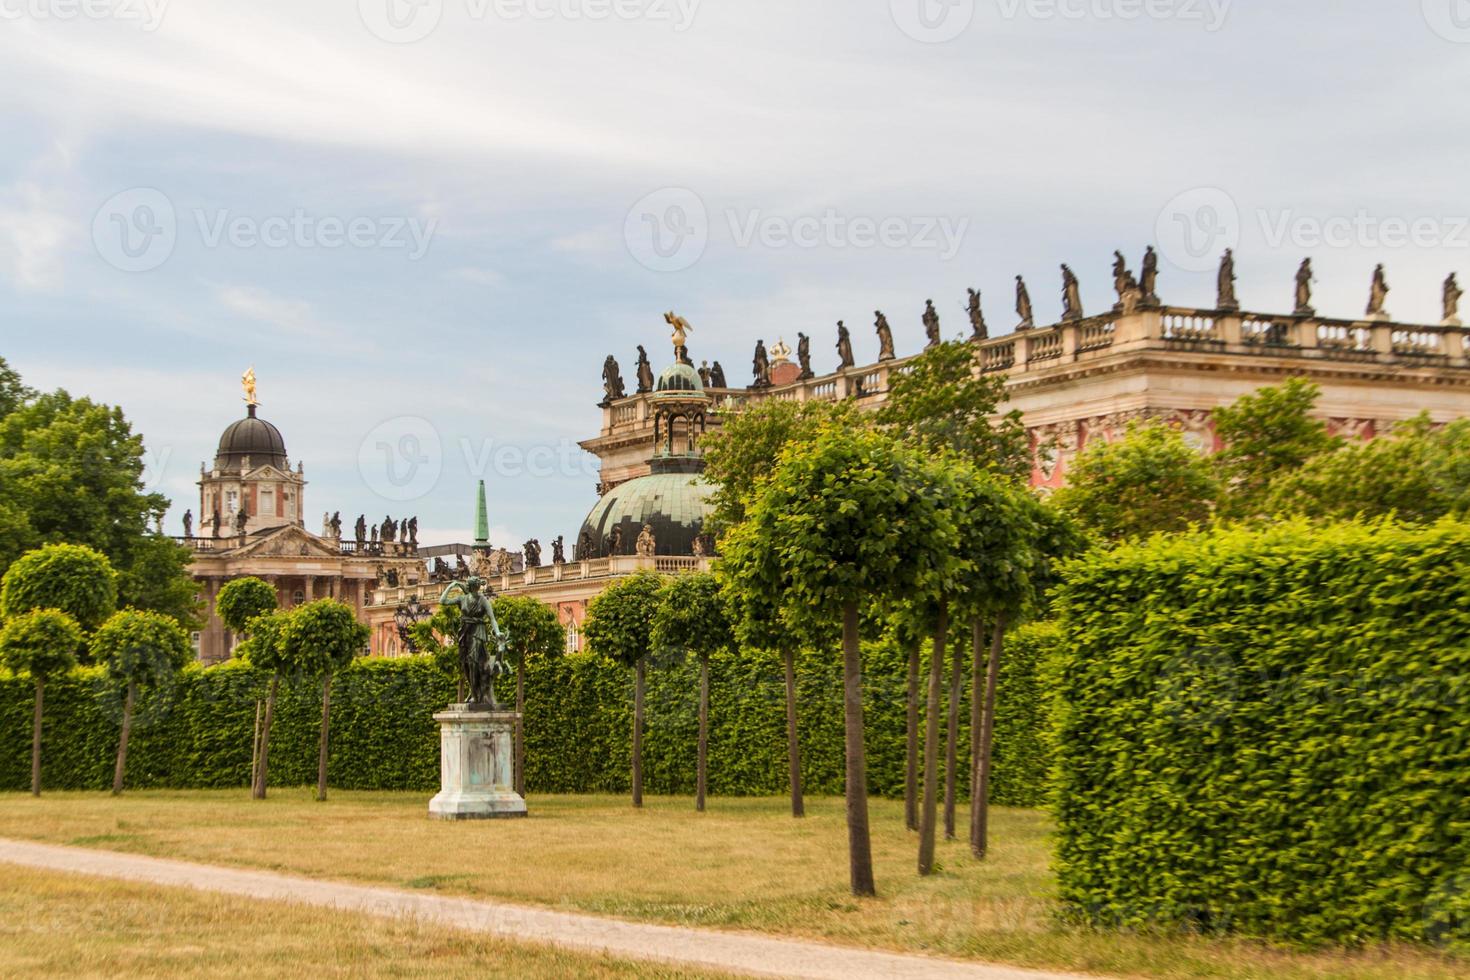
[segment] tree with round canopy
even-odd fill
[[[319,733],[319,754],[317,800],[326,801],[330,712],[330,694],[333,675],[344,668],[366,648],[371,635],[369,627],[358,622],[352,608],[334,599],[325,598],[297,606],[287,617],[280,636],[280,660],[293,676],[301,678],[322,678],[322,709]]]
[[[249,624],[258,617],[277,611],[279,604],[276,589],[268,583],[256,577],[248,576],[231,580],[222,586],[215,600],[216,612],[227,629],[239,636],[248,636]]]
[[[633,806],[641,808],[643,800],[642,743],[647,660],[653,648],[652,627],[664,579],[652,572],[639,572],[612,583],[589,603],[584,632],[589,648],[595,653],[633,669],[635,674],[631,769]]]
[[[266,793],[270,739],[281,676],[291,668],[283,653],[283,634],[291,613],[280,610],[274,610],[249,620],[245,625],[246,639],[235,647],[234,656],[270,674],[270,679],[252,784],[252,799],[266,799]]]
[[[696,811],[705,811],[708,782],[709,692],[709,659],[712,654],[732,647],[734,640],[729,604],[718,579],[713,573],[694,573],[674,577],[661,590],[652,628],[654,647],[662,651],[678,651],[695,655],[700,665],[697,759]]]
[[[528,659],[534,657],[557,657],[565,651],[566,634],[553,608],[532,596],[513,596],[493,599],[497,623],[509,635],[504,653],[516,670],[515,711],[523,718],[525,707],[525,668]],[[514,780],[516,792],[525,796],[525,748],[523,720],[517,720],[515,732],[515,767]],[[453,610],[458,613],[457,607],[445,607]]]
[[[41,746],[44,694],[44,687],[47,680],[73,667],[76,662],[75,652],[82,643],[83,632],[69,613],[54,609],[36,609],[7,618],[0,632],[0,664],[15,673],[29,675],[34,684],[31,793],[39,797],[41,788]]]
[[[0,616],[8,618],[36,609],[55,609],[67,613],[84,633],[91,633],[114,612],[117,598],[117,577],[109,560],[100,552],[86,546],[67,544],[51,544],[27,553],[9,566],[0,582]]]
[[[118,748],[116,757],[112,793],[117,796],[123,791],[128,747],[137,695],[140,687],[158,687],[176,675],[191,660],[192,652],[187,633],[174,617],[156,612],[127,609],[116,613],[100,626],[88,641],[93,660],[105,667],[109,678],[123,689],[124,695]]]

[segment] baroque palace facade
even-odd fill
[[[1044,493],[1064,484],[1070,462],[1091,442],[1116,440],[1134,420],[1159,419],[1175,424],[1202,452],[1217,449],[1212,410],[1265,386],[1304,376],[1323,389],[1317,410],[1335,434],[1369,439],[1425,411],[1438,423],[1470,415],[1470,343],[1456,313],[1459,295],[1453,276],[1446,284],[1444,322],[1434,325],[1399,323],[1383,310],[1387,287],[1380,267],[1364,319],[1320,317],[1310,306],[1310,263],[1298,277],[1297,310],[1290,315],[1243,312],[1234,301],[1233,259],[1222,262],[1220,303],[1212,309],[1164,305],[1152,296],[1157,261],[1150,250],[1142,285],[1120,264],[1115,268],[1119,305],[1101,315],[1083,316],[1071,270],[1064,270],[1066,314],[1055,325],[1033,326],[1024,284],[1018,280],[1019,327],[1007,336],[990,337],[973,292],[968,326],[978,372],[1004,375],[1009,405],[1021,412],[1033,447],[1032,484]],[[616,359],[606,360],[600,432],[579,445],[601,459],[601,498],[583,523],[573,555],[545,566],[476,560],[476,569],[498,594],[531,595],[554,606],[568,633],[568,649],[580,649],[580,631],[588,600],[619,577],[644,569],[671,573],[708,567],[710,546],[701,531],[708,488],[699,478],[698,435],[718,429],[721,416],[765,399],[805,401],[852,398],[873,409],[885,401],[891,379],[913,359],[893,355],[892,333],[881,313],[876,326],[884,358],[865,366],[852,363],[850,335],[839,324],[838,369],[822,375],[811,370],[810,341],[802,334],[796,363],[783,340],[768,351],[758,342],[750,388],[727,387],[721,367],[695,370],[683,345],[684,321],[670,314],[677,362],[655,380],[640,347],[636,391],[627,395]],[[407,603],[426,612],[436,606],[439,585],[378,587],[368,610],[386,636],[377,646],[392,650],[393,615]],[[922,319],[930,343],[940,339],[939,317],[930,303]],[[652,539],[638,543],[644,527]]]

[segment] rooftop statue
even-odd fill
[[[652,391],[654,384],[654,377],[651,365],[644,347],[640,344],[637,348],[638,352],[637,371],[637,387],[636,392],[640,394]]]
[[[1443,289],[1443,302],[1444,324],[1450,326],[1460,326],[1461,322],[1458,315],[1460,303],[1463,293],[1458,284],[1456,273],[1451,273],[1445,281]]]
[[[711,372],[707,361],[702,361],[698,371],[702,386],[706,388],[710,387],[711,383]]]
[[[186,510],[183,518],[184,538],[192,538],[192,530],[193,518],[191,510]]]
[[[244,392],[244,400],[248,406],[254,406],[258,404],[257,398],[256,377],[253,367],[253,365],[244,372],[241,379]]]
[[[752,367],[754,378],[753,388],[764,388],[771,386],[770,373],[770,365],[768,355],[763,340],[758,340],[753,357]]]
[[[1062,264],[1061,269],[1063,281],[1063,312],[1061,318],[1063,322],[1081,320],[1084,316],[1080,295],[1080,286],[1076,276],[1067,264]]]
[[[1217,309],[1224,311],[1238,311],[1240,307],[1236,294],[1236,278],[1233,250],[1227,247],[1222,257],[1217,278]]]
[[[636,552],[639,557],[654,557],[656,552],[656,538],[651,524],[645,523],[635,543]]]
[[[837,321],[838,333],[837,349],[840,359],[839,370],[855,366],[855,361],[852,349],[850,334],[843,321]],[[881,312],[877,316],[882,317]]]
[[[453,605],[460,610],[460,628],[457,642],[460,669],[466,685],[470,704],[487,706],[492,710],[499,710],[493,686],[495,677],[510,672],[504,654],[510,635],[497,625],[492,600],[480,591],[484,583],[480,578],[472,576],[466,580],[450,582],[439,597],[441,606]]]
[[[1385,268],[1381,263],[1376,266],[1373,276],[1369,300],[1366,311],[1367,315],[1371,318],[1388,319],[1385,309],[1386,301],[1390,288],[1387,282]]]
[[[599,407],[608,408],[613,401],[626,397],[624,384],[618,363],[613,355],[608,355],[605,361],[603,370],[604,398]]]
[[[1147,249],[1142,263],[1139,286],[1143,294],[1142,303],[1147,306],[1158,306],[1162,304],[1157,292],[1158,268],[1158,256],[1154,247],[1150,245]]]
[[[671,339],[676,352],[687,345],[687,334],[692,332],[692,326],[683,318],[670,311],[665,314],[665,321],[674,328]]]
[[[564,535],[560,535],[552,541],[553,556],[553,565],[563,565],[566,561],[564,546]]]
[[[968,314],[972,329],[972,340],[988,340],[988,328],[984,318],[981,303],[981,292],[973,288],[969,288]]]
[[[896,358],[894,342],[891,328],[884,314],[880,311],[875,311],[875,329],[878,337],[880,350],[878,358],[879,362]],[[844,366],[850,366],[845,361]]]
[[[1312,294],[1312,286],[1314,282],[1311,258],[1305,258],[1299,268],[1295,280],[1295,315],[1302,316],[1314,316],[1316,312],[1311,304]]]
[[[1035,327],[1033,308],[1029,292],[1022,276],[1018,274],[1015,278],[1016,282],[1016,310],[1020,320],[1016,329],[1020,331],[1029,330]]]
[[[720,363],[717,359],[711,366],[711,385],[716,388],[727,388],[726,376]]]
[[[810,338],[806,334],[799,332],[798,336],[797,355],[800,368],[799,380],[806,380],[814,377],[814,372],[811,366]]]
[[[935,346],[941,343],[940,319],[932,300],[928,298],[922,319],[927,339],[926,348]]]

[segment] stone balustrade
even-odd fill
[[[549,584],[600,580],[621,577],[641,571],[650,571],[670,575],[709,570],[711,561],[706,558],[667,556],[617,556],[547,565],[503,574],[490,582],[495,594],[512,595]],[[371,606],[396,606],[416,598],[426,607],[436,606],[439,598],[448,583],[433,581],[403,586],[381,586],[372,593]]]

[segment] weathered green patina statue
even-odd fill
[[[459,609],[461,620],[458,641],[458,649],[461,672],[466,683],[469,704],[499,710],[493,686],[494,678],[510,670],[504,654],[509,638],[509,632],[501,629],[496,621],[491,599],[480,591],[484,583],[479,577],[471,577],[464,582],[456,581],[449,584],[440,596],[440,605],[454,605]]]

